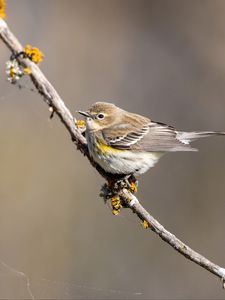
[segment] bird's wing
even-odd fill
[[[142,126],[144,127],[138,128],[132,128],[134,127],[127,125],[129,126],[123,127],[125,128],[120,128],[116,130],[112,128],[109,130],[104,130],[103,132],[103,136],[108,145],[118,149],[132,149],[133,146],[143,139],[143,137],[147,134],[149,130],[149,126],[147,125]]]
[[[124,124],[115,125],[109,129],[105,129],[103,132],[103,137],[107,143],[109,145],[117,149],[127,149],[140,151],[155,152],[180,151],[195,151],[196,149],[192,148],[187,144],[181,142],[177,137],[177,131],[172,127],[162,123],[150,121],[151,120],[146,119],[146,122],[143,122],[136,124],[133,126],[128,123]]]
[[[183,143],[182,141],[177,138],[177,131],[171,126],[161,123],[153,121],[149,123],[149,130],[147,134],[136,144],[136,149],[143,149],[146,151],[161,152],[165,152],[170,151],[168,152],[179,151],[197,151],[188,144]]]

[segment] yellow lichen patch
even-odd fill
[[[122,209],[122,203],[121,205],[120,197],[118,196],[113,196],[111,199],[112,212],[114,215],[118,215],[120,212],[121,207]]]
[[[120,212],[120,210],[113,209],[112,212],[113,215],[118,215]]]
[[[11,83],[15,83],[22,77],[24,73],[23,74],[23,69],[21,68],[16,60],[11,60],[13,61],[7,61],[6,64],[6,70],[7,78]]]
[[[30,68],[28,67],[27,67],[23,69],[24,74],[26,75],[30,75],[32,72]]]
[[[16,75],[16,72],[14,67],[12,66],[11,68],[10,66],[9,73],[10,78],[14,79]]]
[[[82,129],[86,127],[86,124],[84,120],[77,120],[76,119],[75,124],[78,129]]]
[[[34,47],[33,47],[30,45],[26,45],[24,49],[24,52],[27,57],[31,59],[31,61],[32,61],[37,64],[41,62],[43,59],[44,55],[38,48]]]
[[[115,197],[112,197],[111,201],[112,207],[116,209],[120,209],[121,208],[121,204],[120,199],[118,196],[113,196]]]
[[[143,228],[145,229],[150,228],[150,225],[145,219],[142,223]]]
[[[0,18],[5,19],[6,18],[5,7],[6,5],[5,0],[0,0]]]
[[[135,182],[131,182],[130,185],[130,190],[132,193],[136,193],[138,190],[137,186]]]

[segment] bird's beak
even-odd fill
[[[86,117],[92,117],[90,113],[88,111],[84,112],[86,111],[78,111],[78,113]]]

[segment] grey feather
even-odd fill
[[[193,148],[189,145],[184,143],[180,140],[177,137],[177,131],[172,127],[162,123],[152,122],[149,125],[149,130],[148,134],[144,136],[142,140],[140,140],[136,145],[135,144],[133,149],[141,150],[152,152],[165,152],[186,151],[197,151],[197,149]]]
[[[221,135],[225,135],[225,132],[209,131],[202,131],[198,132],[177,132],[177,139],[186,144],[190,144],[189,143],[194,141],[200,138],[205,138],[205,137]]]
[[[129,131],[127,127],[125,130],[120,129],[119,132],[115,126],[108,129],[103,130],[103,136],[108,145],[120,150],[129,149],[138,151],[157,152],[180,151],[197,151],[177,138],[177,133],[174,128],[165,124],[161,123],[153,122],[149,120],[144,124],[142,124],[136,127],[131,126]],[[115,138],[115,132],[119,135]]]
[[[191,147],[190,143],[200,138],[216,135],[225,135],[225,132],[201,131],[203,132],[181,132],[177,131],[171,126],[159,122],[155,122],[141,116],[135,115],[130,113],[125,116],[133,120],[129,123],[127,119],[123,122],[119,124],[115,124],[109,128],[105,128],[102,132],[102,136],[106,143],[114,148],[123,150],[128,149],[139,151],[154,152],[165,152],[188,151],[197,151],[197,149]]]

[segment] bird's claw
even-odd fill
[[[136,179],[133,175],[129,175],[120,179],[110,178],[108,179],[108,183],[103,186],[101,191],[100,196],[103,197],[105,202],[108,200],[112,201],[111,202],[112,213],[117,216],[120,212],[122,207],[126,207],[126,205],[120,195],[122,189],[126,189],[132,193],[136,193],[137,191],[137,185],[138,183]]]

